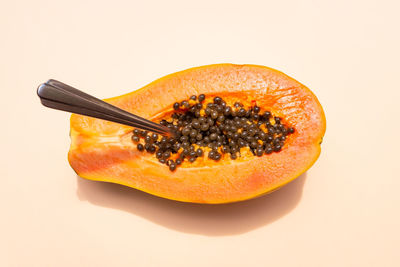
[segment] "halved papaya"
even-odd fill
[[[192,164],[184,163],[176,170],[172,172],[164,165],[158,162],[154,154],[139,152],[131,139],[133,129],[127,126],[75,114],[71,116],[71,144],[68,158],[71,166],[79,176],[93,180],[117,183],[138,189],[162,197],[179,201],[201,203],[223,203],[241,201],[268,193],[288,183],[310,168],[320,155],[320,148],[326,125],[323,109],[316,97],[308,88],[295,80],[276,70],[262,66],[249,65],[218,64],[193,68],[163,77],[134,92],[104,100],[128,111],[154,121],[158,121],[172,112],[172,104],[187,99],[192,95],[204,94],[208,97],[222,96],[227,102],[232,103],[238,100],[245,104],[250,104],[256,102],[258,106],[267,108],[284,119],[287,124],[295,128],[295,132],[288,137],[285,144],[280,152],[256,157],[245,153],[235,161],[226,156],[217,162],[205,158]]]

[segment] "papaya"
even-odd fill
[[[143,147],[133,141],[134,129],[128,126],[75,114],[70,118],[70,132],[71,142],[68,159],[71,166],[79,176],[91,180],[115,183],[135,188],[160,197],[185,202],[217,204],[246,200],[269,193],[290,182],[311,167],[320,155],[322,139],[325,133],[326,121],[323,109],[315,95],[304,85],[279,71],[264,66],[250,65],[216,64],[189,69],[165,76],[140,89],[124,95],[104,100],[129,112],[156,122],[167,121],[177,109],[201,95],[204,99],[204,104],[218,101],[233,107],[237,103],[250,109],[256,119],[260,120],[258,115],[254,113],[261,109],[273,115],[273,125],[281,122],[288,127],[281,127],[282,131],[287,132],[290,126],[292,133],[280,137],[284,144],[272,153],[262,153],[264,148],[256,142],[255,147],[260,147],[261,153],[256,155],[251,148],[240,148],[238,157],[227,154],[212,158],[208,147],[202,147],[203,156],[194,161],[184,160],[175,170],[173,159],[169,169],[154,153],[143,152]],[[208,116],[202,111],[196,117]]]

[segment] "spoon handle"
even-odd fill
[[[55,109],[79,114],[97,118],[110,121],[161,134],[170,136],[172,133],[169,128],[138,116],[121,109],[97,98],[56,80],[50,80],[38,86],[37,93],[41,100],[41,102],[44,106]]]

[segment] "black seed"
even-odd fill
[[[160,123],[161,125],[165,126],[169,123],[165,120],[161,120]]]
[[[231,107],[227,106],[226,106],[223,112],[224,115],[226,116],[230,115],[232,110]]]
[[[167,158],[166,159],[170,157],[171,155],[172,154],[168,151],[167,151],[163,153],[163,158]]]
[[[271,114],[271,112],[267,111],[265,111],[263,115],[264,118],[266,119],[270,118]]]
[[[190,157],[189,160],[189,162],[193,163],[197,158],[198,157]]]
[[[230,150],[229,146],[223,146],[222,150],[224,154],[225,153],[229,153],[230,151]]]
[[[275,128],[273,127],[268,127],[268,133],[270,134],[274,134],[275,132]]]
[[[156,147],[153,145],[152,145],[146,150],[150,153],[154,153],[156,151]]]
[[[176,165],[181,165],[182,163],[182,159],[178,158],[177,160],[176,158]]]
[[[137,146],[137,148],[139,151],[143,151],[144,150],[144,146],[143,145],[139,143]]]
[[[254,110],[255,113],[259,113],[260,112],[260,108],[258,106],[254,106],[253,110]]]
[[[210,109],[212,108],[207,107],[204,111],[207,116],[209,116],[210,115],[212,110]]]
[[[243,105],[239,102],[235,102],[234,105],[235,108],[243,107]]]
[[[256,151],[256,155],[258,156],[262,156],[264,152],[262,148],[257,148]]]
[[[251,149],[252,148],[256,148],[258,144],[256,141],[252,141],[250,144]]]
[[[190,145],[190,143],[186,141],[184,142],[182,142],[182,147],[185,148],[189,147]]]
[[[237,114],[240,118],[241,117],[245,116],[246,112],[247,111],[243,108],[240,108]]]
[[[182,153],[184,157],[185,156],[188,156],[190,152],[191,151],[187,148],[185,148]]]
[[[294,128],[290,127],[287,129],[287,133],[290,134],[294,133],[295,129],[294,131]]]
[[[180,139],[181,142],[187,142],[189,140],[188,136],[181,136]]]
[[[212,119],[216,119],[218,116],[218,112],[214,110],[212,110],[210,114],[210,115]]]
[[[274,146],[274,151],[277,152],[281,150],[282,146],[279,144]]]
[[[247,136],[245,140],[248,142],[250,142],[254,141],[255,138],[250,136]]]
[[[217,152],[216,151],[214,158],[214,160],[218,161],[219,160],[221,159],[221,154]]]
[[[207,118],[207,122],[209,126],[215,125],[214,124],[214,120],[211,118]]]
[[[210,142],[210,138],[207,136],[205,136],[203,140],[204,143],[207,144]]]
[[[152,137],[148,135],[148,136],[145,137],[145,142],[147,143],[151,143],[153,141]]]
[[[133,132],[134,135],[137,136],[140,134],[140,130],[138,129],[134,129]]]
[[[217,98],[216,96],[213,100],[215,104],[221,104],[222,100],[221,98],[217,96]]]
[[[192,127],[196,129],[200,128],[200,124],[199,120],[195,119],[192,121]]]
[[[133,135],[132,136],[131,138],[133,142],[139,142],[140,140],[141,139],[137,136]]]
[[[187,136],[191,133],[191,131],[190,127],[187,126],[183,128],[182,131],[182,135]]]
[[[192,157],[196,157],[197,155],[196,151],[190,151],[189,156]]]
[[[232,154],[233,153],[234,154],[238,152],[239,150],[239,148],[235,146],[230,148]]]
[[[191,106],[193,107],[190,107],[189,111],[192,113],[195,113],[197,111],[195,106]]]
[[[206,118],[204,117],[200,117],[198,120],[200,124],[205,123],[206,122]]]
[[[173,148],[176,153],[179,149],[180,149],[181,145],[180,143],[175,143],[174,145],[173,143]]]
[[[193,96],[190,96],[190,99],[195,101],[197,97],[195,95],[191,95]]]
[[[196,155],[199,157],[203,156],[203,150],[199,148],[196,150]]]
[[[201,115],[199,110],[196,110],[194,113],[195,117],[200,117]]]
[[[141,131],[140,134],[141,137],[145,138],[147,136],[148,132],[146,131]]]
[[[238,158],[237,157],[236,153],[231,153],[230,156],[230,158],[234,160]]]
[[[250,136],[254,136],[256,134],[255,130],[251,128],[251,129],[248,130],[248,135]]]
[[[204,94],[200,94],[198,97],[199,102],[203,102],[205,99],[205,95]]]
[[[271,154],[273,151],[272,147],[269,145],[267,146],[266,146],[265,150],[265,154]]]
[[[203,131],[207,131],[209,128],[209,124],[205,123],[203,123],[202,125],[201,123],[200,129]]]
[[[224,115],[220,115],[219,117],[218,115],[217,121],[219,122],[223,122],[225,119]]]
[[[244,140],[240,139],[239,138],[238,145],[241,147],[243,147],[247,145],[247,144]]]
[[[157,141],[158,137],[158,134],[154,133],[151,135],[151,136],[153,140],[153,141]]]
[[[196,136],[196,140],[198,141],[202,140],[203,137],[201,133],[198,133]]]
[[[214,159],[215,155],[217,152],[213,150],[211,150],[208,154],[208,158],[213,159]]]
[[[169,169],[172,171],[176,170],[176,164],[175,163],[171,163],[169,166]]]
[[[209,138],[210,136],[210,140],[216,140],[217,138],[217,134],[215,133],[211,133],[213,134],[210,134]]]
[[[212,133],[216,133],[218,128],[215,126],[211,126],[209,129],[210,132]]]
[[[275,122],[276,124],[280,124],[281,123],[281,119],[278,117],[274,117]]]
[[[185,100],[181,102],[181,106],[185,108],[189,108],[190,106],[188,101]]]
[[[173,104],[173,108],[176,110],[178,110],[180,105],[177,101],[176,103]]]
[[[160,158],[159,161],[160,163],[165,164],[166,163],[166,159],[162,158]]]
[[[161,158],[163,154],[159,149],[156,153],[156,158]]]
[[[197,131],[193,129],[193,130],[190,131],[190,137],[195,138],[196,138],[198,132]]]

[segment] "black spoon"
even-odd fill
[[[128,112],[92,96],[70,86],[56,80],[51,79],[39,86],[37,92],[42,104],[47,107],[55,109],[93,117],[126,125],[168,136],[172,136],[175,134],[167,127],[148,120]]]

